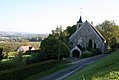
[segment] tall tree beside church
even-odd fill
[[[76,30],[76,25],[72,25],[74,26],[68,26],[66,29],[67,35],[68,33],[68,39]]]
[[[64,30],[62,31],[62,35],[61,38],[62,36],[61,40],[62,38],[64,43],[65,42],[68,46],[68,41],[70,36],[76,31],[76,25],[72,25],[74,26],[69,26]]]
[[[96,26],[96,27],[106,39],[108,44],[111,48],[116,48],[118,43],[119,43],[119,26],[118,26],[113,22],[115,21],[111,21],[105,20],[104,22]]]
[[[63,31],[62,26],[58,27],[57,26],[56,30],[52,30],[52,34],[49,36],[53,36],[58,39],[67,44],[67,40],[66,36],[67,38],[67,34],[66,30],[64,30]]]

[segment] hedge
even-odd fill
[[[0,72],[0,80],[22,80],[34,74],[36,74],[45,70],[55,67],[57,64],[56,63],[58,62],[54,61],[49,61],[47,62],[42,62],[29,65],[23,67],[13,68],[1,71]]]

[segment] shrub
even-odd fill
[[[10,61],[4,62],[1,61],[0,64],[0,71],[7,69],[12,67],[14,65],[11,65]]]
[[[41,46],[41,51],[44,55],[45,59],[57,59],[59,54],[60,58],[65,57],[67,57],[69,54],[69,50],[66,44],[61,41],[60,41],[57,39],[53,37],[50,37],[46,38],[46,39],[42,41]],[[60,55],[59,53],[60,50]],[[59,48],[60,48],[60,49],[59,50]]]
[[[16,66],[15,67],[24,65],[26,63],[23,63],[23,59],[22,54],[24,53],[20,52],[17,54],[17,55],[10,59],[12,64],[14,65],[12,66]]]
[[[88,50],[84,51],[81,57],[84,58],[90,57],[94,55],[91,51],[86,51]]]
[[[100,49],[98,48],[92,48],[91,51],[94,55],[98,55],[102,53]]]
[[[36,50],[32,51],[28,51],[25,53],[31,55],[31,58],[26,58],[26,63],[28,60],[28,64],[30,60],[30,63],[36,63],[34,62],[44,61],[45,60],[44,57],[45,59],[45,54],[39,50]]]
[[[23,80],[28,77],[34,74],[36,74],[45,70],[55,67],[57,62],[55,61],[48,61],[50,62],[46,61],[48,62],[42,62],[29,65],[24,67],[20,67],[18,66],[17,68],[13,68],[1,71],[0,74],[0,80]]]
[[[97,55],[102,54],[101,50],[97,48],[94,48],[90,49],[90,51],[86,50],[83,52],[82,57],[84,58],[93,56]]]

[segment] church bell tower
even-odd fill
[[[78,22],[77,23],[77,29],[83,24],[81,16],[80,17],[80,18]]]

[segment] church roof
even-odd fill
[[[72,35],[69,39],[71,39],[76,38],[76,36],[78,35],[78,31],[79,32],[81,27],[90,26],[96,33],[100,38],[102,41],[107,41],[105,39],[95,27],[94,27],[86,20],[77,31],[73,32],[75,33],[73,34]]]
[[[77,46],[82,52],[83,50],[83,49],[79,43]]]
[[[105,40],[105,39],[100,33],[97,29],[90,24],[91,26],[98,35],[104,42]]]
[[[82,19],[80,15],[79,21],[76,23],[83,23],[82,20]]]

